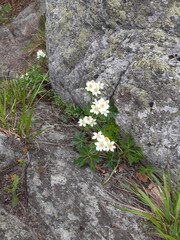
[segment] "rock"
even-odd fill
[[[4,134],[0,132],[0,169],[7,165],[15,160],[15,155],[13,151],[10,146],[6,144],[7,136]]]
[[[45,127],[50,127],[35,141],[38,145],[39,151],[31,150],[31,166],[28,170],[27,174],[28,180],[28,199],[29,203],[39,214],[41,219],[43,219],[49,229],[49,233],[46,233],[46,240],[52,239],[63,240],[79,239],[111,240],[120,239],[131,240],[135,239],[140,240],[151,239],[151,237],[144,234],[138,218],[132,219],[131,215],[119,211],[114,208],[115,200],[107,194],[106,190],[101,187],[102,178],[96,173],[87,168],[85,169],[79,169],[74,166],[73,162],[77,155],[72,146],[72,138],[77,130],[71,127],[63,127],[63,123],[56,123],[56,117],[53,118],[54,123],[46,118],[51,115],[50,107],[41,105],[37,113],[41,112],[41,116],[45,116],[44,123]],[[44,113],[49,111],[48,115],[42,113],[42,109]]]
[[[34,235],[28,227],[19,220],[19,219],[7,212],[0,206],[0,239],[5,240],[14,240],[12,239],[21,240],[36,240],[35,236]]]
[[[36,111],[35,119],[41,121],[46,130],[31,144],[27,153],[22,153],[22,146],[17,148],[14,142],[9,141],[7,145],[9,149],[14,149],[14,154],[27,161],[28,165],[24,173],[24,168],[20,167],[18,174],[23,184],[19,187],[17,191],[20,203],[15,209],[8,206],[7,201],[10,197],[6,191],[7,187],[2,186],[2,181],[6,177],[1,175],[0,188],[0,227],[0,239],[5,240],[11,240],[15,239],[24,240],[30,239],[37,240],[87,240],[91,239],[100,240],[118,240],[122,239],[129,240],[153,240],[146,232],[150,230],[143,226],[143,220],[128,213],[121,212],[113,206],[119,204],[115,199],[119,199],[121,203],[122,191],[119,197],[110,186],[103,188],[101,183],[104,180],[100,174],[93,172],[88,168],[79,169],[72,163],[77,156],[77,152],[73,148],[72,143],[72,139],[77,129],[73,127],[65,125],[59,120],[59,112],[46,103],[39,102]],[[129,198],[129,205],[135,200]],[[2,189],[4,188],[4,196],[2,198]],[[22,191],[24,186],[26,191]],[[11,216],[13,212],[16,216]],[[26,180],[23,182],[24,176]],[[23,201],[28,197],[27,201]],[[122,199],[124,201],[125,195]],[[114,198],[110,195],[113,194]]]
[[[135,139],[137,144],[142,147],[145,157],[162,169],[168,166],[173,172],[180,171],[178,142],[179,142],[179,105],[180,55],[180,41],[179,36],[180,20],[180,2],[173,2],[169,0],[161,2],[154,0],[148,5],[144,0],[139,4],[133,1],[125,1],[109,0],[105,2],[100,0],[94,1],[82,1],[78,0],[71,2],[64,0],[60,2],[54,0],[46,1],[47,11],[47,22],[46,26],[47,34],[47,46],[49,61],[49,73],[53,88],[57,91],[63,100],[82,105],[87,98],[83,90],[86,82],[93,79],[104,82],[106,86],[104,95],[109,98],[112,97],[119,112],[116,120],[118,124],[124,132],[129,131]]]
[[[37,3],[34,2],[31,4],[22,11],[19,14],[12,23],[12,26],[11,26],[13,34],[16,38],[19,37],[30,37],[36,31],[37,31],[39,24],[39,18],[42,14],[43,13],[39,12],[39,6],[37,6],[41,3],[37,2]]]
[[[31,43],[30,39],[35,32],[37,32],[39,23],[40,16],[44,15],[45,12],[43,0],[39,0],[32,3],[22,11],[19,14],[11,23],[1,26],[0,27],[0,79],[10,78],[10,79],[14,78],[24,70],[29,64],[27,60],[26,52],[27,50],[27,46]]]

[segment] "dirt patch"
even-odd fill
[[[2,17],[2,20],[1,18],[0,24],[4,24],[9,22],[13,19],[12,18],[16,17],[19,13],[31,3],[34,1],[32,0],[9,0],[11,1],[7,0],[0,0],[0,5],[2,10],[4,6],[8,4],[9,6],[9,11],[7,10],[8,11],[4,13],[5,17],[4,15],[4,22]],[[2,12],[1,14],[3,14]]]

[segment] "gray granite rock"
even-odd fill
[[[0,79],[9,78],[14,78],[23,71],[29,65],[26,54],[27,48],[31,42],[30,39],[35,32],[37,32],[40,16],[44,15],[45,11],[44,7],[42,7],[46,5],[43,0],[33,1],[27,8],[20,12],[18,16],[14,18],[11,23],[4,25],[0,26]]]
[[[11,162],[15,160],[15,155],[13,151],[10,146],[7,146],[6,142],[7,138],[8,137],[4,134],[0,132],[0,169]]]
[[[36,239],[32,231],[16,217],[12,215],[7,212],[0,206],[0,239],[3,240],[34,240]]]
[[[179,36],[180,1],[162,1],[154,0],[150,2],[144,1],[124,1],[112,0],[80,1],[82,0],[68,1],[64,0],[59,2],[55,0],[46,1],[47,11],[47,47],[49,59],[49,70],[51,82],[53,87],[65,101],[76,103],[82,105],[86,99],[86,95],[83,89],[86,82],[93,79],[104,82],[106,86],[104,94],[107,98],[111,97],[115,100],[115,104],[119,111],[117,118],[117,122],[123,131],[128,131],[133,135],[138,145],[142,147],[146,158],[162,169],[169,165],[173,172],[180,170],[179,155],[179,138],[180,134],[179,123],[179,108],[180,104],[179,100],[180,62],[180,41]]]
[[[26,178],[25,185],[27,201],[23,202],[22,190],[23,186],[21,186],[19,206],[13,209],[0,197],[0,228],[0,240],[27,240],[31,239],[36,240],[88,240],[92,239],[97,240],[152,240],[153,238],[147,234],[148,229],[144,226],[142,219],[127,213],[124,213],[114,208],[114,205],[119,203],[116,198],[121,201],[121,195],[116,195],[113,189],[109,190],[111,186],[104,188],[101,183],[105,179],[97,172],[93,172],[88,168],[79,169],[72,163],[77,156],[77,152],[73,149],[72,139],[77,129],[71,126],[65,125],[60,121],[58,111],[52,108],[50,104],[38,103],[35,119],[43,120],[43,127],[47,129],[31,144],[27,154],[22,155],[22,146],[18,146],[19,142],[17,139],[7,142],[6,138],[0,135],[3,145],[7,143],[7,149],[13,149],[15,156],[22,157],[29,162],[25,174]],[[0,180],[0,196],[2,190],[1,186],[2,182]],[[23,169],[19,170],[19,175]],[[111,194],[115,195],[114,199]],[[15,216],[11,215],[15,212]],[[0,164],[0,171],[2,170]],[[124,201],[125,195],[122,199]]]
[[[72,139],[77,129],[70,127],[65,127],[60,122],[55,124],[49,122],[44,119],[44,126],[49,129],[43,133],[36,141],[38,145],[39,151],[34,151],[31,156],[31,166],[28,170],[28,186],[29,204],[38,211],[40,216],[49,228],[49,232],[44,239],[65,240],[87,240],[91,239],[100,240],[118,240],[122,239],[129,240],[140,240],[151,239],[151,237],[144,233],[145,230],[138,218],[134,218],[127,213],[123,213],[113,207],[117,203],[106,191],[101,184],[102,180],[101,176],[87,168],[81,169],[75,167],[73,162],[77,155],[72,146]],[[45,110],[47,111],[47,105]]]

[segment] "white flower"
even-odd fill
[[[97,139],[98,140],[102,138],[103,136],[101,131],[97,132],[99,133],[94,132],[96,133],[93,133],[93,135],[92,139]]]
[[[97,120],[92,118],[91,121],[90,126],[93,126],[97,124],[96,121]]]
[[[107,116],[107,115],[109,112],[109,100],[106,100],[102,98],[98,99],[100,100],[95,99],[95,101],[94,101],[92,106],[91,107],[90,113],[91,112],[97,115],[97,114],[101,113],[102,115]]]
[[[95,96],[96,96],[101,93],[100,90],[101,89],[103,89],[104,84],[99,82],[95,82],[93,79],[92,81],[88,81],[86,84],[86,88],[85,89],[90,92]]]
[[[109,107],[109,100],[105,100],[102,98],[101,97],[98,101],[97,105],[99,108],[101,112],[102,110],[102,112],[107,110]]]
[[[37,59],[44,58],[46,57],[46,53],[41,50],[38,50],[37,53]]]
[[[80,119],[78,122],[79,126],[81,126],[85,127],[86,126],[86,122],[85,119]]]
[[[101,94],[99,87],[97,84],[94,84],[92,91],[92,93],[94,96],[98,96],[96,95]]]
[[[113,141],[109,141],[107,144],[107,150],[105,151],[110,151],[114,152],[114,149],[116,149],[116,146],[114,144],[116,143]]]
[[[110,139],[109,138],[104,136],[100,130],[97,134],[96,132],[92,134],[94,135],[93,136],[92,139],[96,139],[98,141],[96,142],[95,143],[97,152],[98,151],[106,151],[106,152],[110,151],[114,152],[115,147],[116,149],[115,143],[114,141],[110,141]]]
[[[104,84],[100,82],[97,82],[99,89],[104,89]]]
[[[103,141],[97,141],[99,142],[95,142],[97,152],[98,151],[105,151],[106,149],[106,143]]]
[[[96,123],[96,119],[94,119],[90,116],[85,116],[84,119],[87,125],[88,123],[90,126],[94,126]]]
[[[87,127],[85,126],[88,125],[92,126],[96,125],[96,119],[95,119],[90,116],[85,116],[84,118],[79,120],[78,122],[79,126]]]
[[[91,108],[90,112],[95,114],[98,115],[99,113],[99,107],[95,105],[92,105]]]
[[[85,89],[90,92],[92,92],[92,91],[94,87],[95,82],[93,79],[92,81],[88,81],[86,84],[86,88]]]

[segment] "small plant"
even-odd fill
[[[142,151],[140,147],[136,146],[134,140],[130,134],[127,134],[124,139],[120,139],[119,141],[120,145],[121,148],[123,153],[122,152],[122,157],[128,160],[128,162],[131,166],[131,164],[139,162],[143,160],[143,155]]]
[[[180,191],[177,186],[172,184],[170,173],[168,172],[167,176],[163,173],[161,182],[155,175],[152,180],[156,183],[152,187],[151,191],[155,191],[153,195],[148,191],[139,187],[135,184],[130,185],[125,187],[138,198],[147,208],[139,208],[131,206],[125,207],[121,207],[117,206],[115,207],[123,211],[127,211],[142,217],[150,221],[153,225],[155,229],[155,234],[164,239],[169,240],[179,240],[180,234]]]
[[[8,189],[8,192],[12,194],[12,206],[15,207],[18,205],[19,201],[17,194],[17,190],[20,184],[20,179],[18,175],[14,174],[11,176],[12,185],[11,188]]]
[[[67,122],[74,120],[76,121],[84,112],[85,111],[80,108],[80,107],[65,103],[63,101],[54,91],[50,91],[48,95],[53,102],[56,106],[60,107],[63,111],[64,115],[63,113],[63,122],[67,123]]]
[[[114,119],[117,111],[112,102],[101,97],[98,97],[101,93],[104,87],[104,83],[96,82],[92,80],[92,81],[87,82],[85,90],[89,91],[92,102],[86,106],[86,110],[84,115],[82,111],[80,118],[78,122],[79,126],[83,128],[83,133],[78,133],[75,137],[73,142],[77,149],[79,153],[79,157],[74,161],[77,166],[81,167],[85,165],[89,165],[93,170],[96,169],[96,164],[100,162],[105,160],[106,166],[114,167],[113,174],[122,158],[127,159],[130,164],[141,161],[143,159],[141,149],[135,145],[133,139],[129,136],[124,140],[120,140],[120,130],[116,123]]]
[[[146,176],[151,177],[156,171],[155,167],[150,164],[145,165],[147,166],[141,166],[139,170],[139,172],[143,175],[148,175]]]
[[[0,5],[0,24],[2,24],[8,21],[9,16],[10,16],[12,11],[12,7],[10,3],[8,2],[2,5]]]

